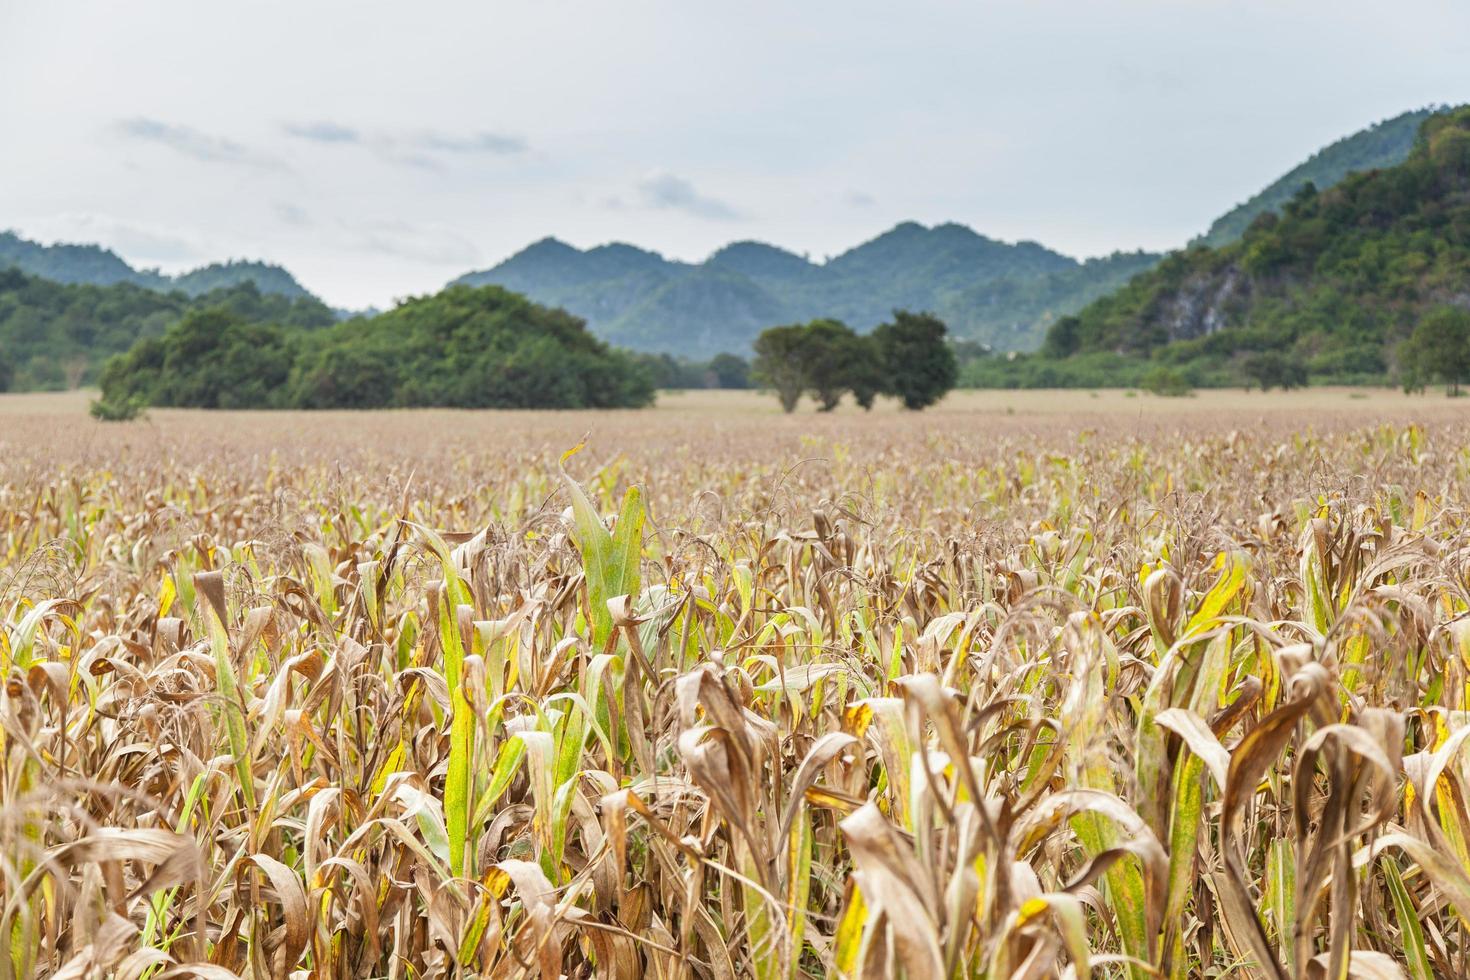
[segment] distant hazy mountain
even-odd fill
[[[72,284],[111,285],[122,282],[158,289],[165,279],[156,272],[135,270],[114,252],[94,244],[64,244],[45,245],[22,238],[10,231],[0,231],[0,268],[15,268],[27,273],[57,282]]]
[[[1351,173],[1396,166],[1408,158],[1421,124],[1438,109],[1428,106],[1385,120],[1337,141],[1322,149],[1251,198],[1217,219],[1206,233],[1191,243],[1217,248],[1237,240],[1256,217],[1265,212],[1278,213],[1297,192],[1310,182],[1320,191],[1337,184]]]
[[[4,231],[0,233],[0,269],[12,268],[59,283],[102,286],[128,283],[160,291],[182,290],[191,297],[252,282],[260,292],[294,299],[309,297],[310,293],[284,268],[262,262],[233,260],[209,265],[172,277],[153,270],[136,270],[115,253],[98,245],[61,243],[46,245],[25,239],[12,232]]]
[[[768,244],[746,241],[726,245],[700,264],[681,263],[629,245],[615,243],[583,251],[552,238],[537,242],[490,270],[467,274],[455,282],[472,285],[497,284],[575,313],[608,341],[631,348],[703,357],[722,351],[745,352],[762,328],[829,315],[865,331],[886,319],[895,308],[931,310],[946,319],[956,335],[1010,349],[1033,349],[1056,316],[1075,311],[1157,260],[1145,252],[1080,262],[1032,242],[1008,243],[992,240],[958,223],[927,227],[909,221],[822,264]]]
[[[288,271],[279,266],[257,261],[231,260],[224,263],[213,263],[171,278],[171,286],[194,296],[220,289],[226,289],[251,281],[260,292],[294,299],[307,297],[311,295]]]

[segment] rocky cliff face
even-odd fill
[[[1251,280],[1233,263],[1221,269],[1190,276],[1177,290],[1164,298],[1157,312],[1158,321],[1165,328],[1169,342],[1193,339],[1212,334],[1237,321],[1239,312],[1248,304],[1252,288]]]

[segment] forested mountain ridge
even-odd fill
[[[500,285],[585,319],[593,333],[617,346],[700,359],[728,350],[745,356],[759,331],[776,324],[833,318],[866,332],[897,309],[930,310],[948,323],[952,338],[1001,351],[1033,351],[1051,325],[1061,323],[1047,349],[1135,358],[1170,345],[1160,358],[1198,364],[1240,334],[1210,340],[1226,326],[1266,330],[1265,348],[1289,351],[1323,378],[1381,377],[1390,367],[1390,346],[1379,334],[1402,336],[1420,301],[1392,304],[1384,290],[1431,282],[1430,273],[1405,270],[1405,263],[1438,263],[1451,241],[1387,245],[1399,264],[1381,276],[1359,259],[1354,273],[1371,277],[1371,285],[1332,281],[1346,236],[1319,258],[1333,286],[1315,297],[1303,298],[1304,266],[1282,258],[1313,249],[1314,233],[1300,231],[1338,205],[1337,185],[1350,171],[1372,170],[1411,156],[1414,128],[1431,110],[1417,110],[1377,124],[1327,147],[1215,223],[1208,238],[1226,242],[1222,249],[1191,248],[1166,257],[1139,251],[1079,261],[1033,242],[1002,243],[954,222],[929,227],[908,221],[823,263],[756,240],[732,242],[697,264],[672,260],[620,242],[583,250],[547,237],[491,269],[463,275],[456,283]],[[166,324],[224,292],[237,307],[318,324],[325,309],[282,267],[260,262],[221,262],[172,277],[134,268],[114,252],[95,245],[44,245],[0,231],[0,291],[0,379],[17,388],[63,388],[95,380],[101,361],[141,338],[159,335]],[[1435,206],[1455,208],[1452,195]],[[1446,281],[1437,293],[1455,295]]]
[[[1154,253],[1132,252],[1079,261],[1032,242],[1002,243],[959,224],[923,225],[907,222],[822,264],[762,242],[741,241],[723,247],[701,263],[678,262],[630,245],[616,244],[581,250],[555,239],[543,239],[491,269],[465,274],[456,283],[501,285],[583,316],[598,335],[633,348],[705,357],[719,350],[744,351],[762,326],[832,316],[862,331],[871,328],[896,308],[926,309],[944,318],[956,338],[981,342],[1000,350],[1035,350],[1051,323],[1120,288],[1162,258]],[[1325,191],[1352,173],[1396,165],[1408,157],[1419,125],[1436,110],[1426,108],[1403,113],[1330,144],[1218,220],[1195,244],[1229,245],[1260,215],[1281,210],[1296,192],[1310,183]]]
[[[1381,378],[1394,371],[1395,348],[1427,313],[1440,306],[1470,307],[1470,107],[1433,114],[1422,125],[1409,158],[1398,166],[1352,175],[1328,190],[1301,189],[1280,214],[1259,215],[1240,240],[1220,249],[1197,247],[1174,253],[1121,290],[1056,323],[1050,331],[1043,351],[1054,357],[1119,356],[1190,368],[1198,373],[1226,371],[1245,358],[1263,353],[1290,360],[1313,377],[1342,380]]]
[[[311,295],[288,271],[280,266],[258,261],[236,260],[212,263],[175,276],[166,275],[156,270],[137,270],[114,252],[95,244],[58,243],[47,245],[26,239],[11,231],[0,231],[0,269],[12,268],[31,275],[66,284],[105,286],[126,283],[161,292],[181,290],[192,297],[217,289],[229,288],[251,281],[260,292],[294,298],[305,298]]]
[[[947,320],[957,336],[1010,349],[1034,349],[1050,321],[1114,287],[1158,257],[1143,252],[1081,262],[1032,242],[1001,243],[954,222],[930,227],[907,221],[823,264],[761,242],[741,241],[723,247],[700,264],[680,262],[620,242],[583,251],[553,238],[537,242],[492,269],[462,275],[456,284],[497,284],[584,317],[599,336],[629,348],[703,357],[722,351],[744,352],[762,328],[780,323],[832,316],[862,331],[872,328],[898,308],[931,310]]]
[[[1409,156],[1421,124],[1438,110],[1435,106],[1410,111],[1377,123],[1326,146],[1243,203],[1238,205],[1214,221],[1208,231],[1190,244],[1219,248],[1238,239],[1256,217],[1265,212],[1279,212],[1297,192],[1311,182],[1319,191],[1332,187],[1351,173],[1399,165]]]

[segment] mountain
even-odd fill
[[[154,270],[137,270],[112,251],[97,245],[60,243],[45,245],[25,239],[10,231],[0,231],[0,269],[11,268],[63,284],[106,286],[125,283],[163,292],[177,289],[194,296],[251,282],[262,292],[294,299],[306,298],[312,295],[284,268],[263,262],[238,260],[212,264],[171,277]]]
[[[173,277],[170,282],[172,288],[181,289],[193,298],[215,290],[231,288],[249,282],[263,293],[294,299],[307,299],[312,295],[284,268],[259,261],[231,260],[224,263],[213,263]]]
[[[613,323],[663,285],[690,267],[625,244],[610,244],[584,251],[549,237],[531,245],[488,272],[466,274],[454,283],[475,286],[494,284],[525,295],[540,303],[564,308],[595,325]]]
[[[778,293],[739,273],[702,265],[681,275],[673,276],[639,299],[618,318],[616,331],[608,334],[613,343],[636,350],[663,352],[705,357],[734,349],[741,354],[763,329],[790,319],[791,308],[783,302]]]
[[[1424,121],[1440,109],[1428,107],[1410,111],[1378,123],[1337,141],[1322,149],[1251,198],[1218,218],[1206,233],[1191,243],[1218,248],[1239,239],[1256,216],[1266,212],[1279,212],[1296,193],[1309,183],[1322,191],[1338,183],[1351,173],[1394,166],[1408,158],[1420,127]]]
[[[593,331],[616,345],[703,358],[722,351],[745,353],[761,329],[780,323],[834,316],[859,330],[870,330],[898,308],[931,310],[947,320],[957,335],[1015,349],[1033,349],[1047,326],[1058,315],[1075,310],[1158,258],[1141,252],[1082,263],[1032,242],[1008,243],[992,240],[960,224],[922,225],[909,221],[822,264],[760,241],[741,241],[724,246],[700,264],[678,262],[623,243],[582,250],[552,238],[535,243],[494,268],[461,276],[455,284],[502,286],[584,317]]]
[[[821,275],[820,269],[804,257],[769,244],[746,240],[732,243],[723,247],[710,256],[705,266],[757,279],[791,282],[812,282]]]
[[[1115,293],[1052,326],[1044,349],[1052,355],[1145,358],[1202,372],[1232,371],[1253,355],[1267,353],[1291,360],[1321,379],[1351,380],[1386,377],[1392,367],[1394,348],[1429,310],[1446,305],[1470,308],[1470,106],[1433,114],[1423,122],[1409,157],[1398,166],[1354,174],[1326,191],[1304,186],[1277,214],[1258,215],[1239,240],[1218,250],[1200,246],[1174,253]]]
[[[1035,324],[1048,324],[1124,286],[1135,275],[1153,267],[1161,257],[1154,252],[1116,252],[1038,276],[1014,276],[997,280],[981,281],[951,295],[936,309],[955,335],[962,338],[987,337],[991,346],[1003,350],[1022,350],[1035,347]]]
[[[0,268],[12,268],[61,283],[76,284],[109,285],[125,282],[149,288],[160,288],[165,279],[156,273],[136,270],[112,251],[93,244],[61,244],[45,245],[25,239],[10,231],[0,231]]]

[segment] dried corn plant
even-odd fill
[[[249,453],[222,434],[118,451],[73,448],[61,475],[43,480],[19,451],[0,467],[0,896],[6,977],[760,977],[1450,977],[1470,975],[1470,714],[1470,550],[1466,543],[1467,428],[1456,424],[1218,434],[1200,425],[1129,436],[999,433],[898,420],[766,446],[759,430],[635,433],[561,462],[533,440],[562,438],[561,420],[490,447],[449,441],[401,458],[336,447]]]

